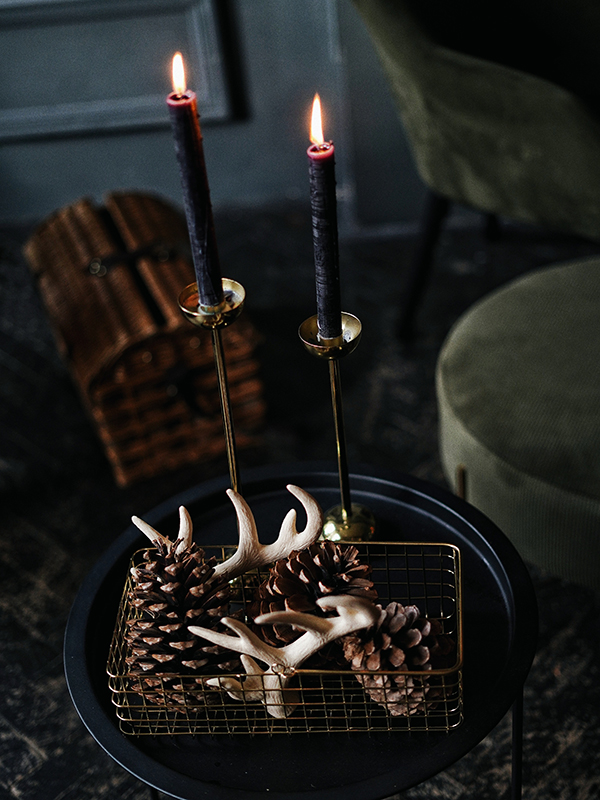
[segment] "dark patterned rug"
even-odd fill
[[[132,513],[141,515],[163,499],[202,480],[227,472],[222,459],[123,490],[116,489],[107,463],[56,349],[37,294],[19,251],[27,230],[0,230],[0,580],[1,627],[0,632],[0,796],[25,800],[118,800],[149,798],[147,789],[107,757],[86,732],[70,702],[63,677],[62,642],[68,612],[82,579],[105,548],[124,530]],[[437,352],[451,324],[473,301],[501,283],[536,266],[599,251],[598,246],[504,223],[500,240],[487,243],[478,224],[448,230],[440,244],[433,280],[418,318],[418,337],[411,346],[400,345],[394,336],[397,303],[415,243],[413,238],[346,242],[342,245],[343,305],[362,319],[365,334],[356,354],[344,361],[342,374],[350,461],[397,469],[444,486],[437,450],[433,375]],[[309,221],[303,209],[219,214],[217,226],[224,271],[246,285],[248,313],[263,337],[260,353],[269,414],[261,445],[240,455],[243,467],[300,460],[333,459],[335,455],[326,371],[303,351],[296,336],[298,324],[314,312],[312,252]],[[533,800],[593,800],[600,797],[600,636],[597,599],[589,592],[532,569],[541,615],[537,657],[525,689],[524,797]],[[505,719],[474,751],[440,776],[401,795],[406,799],[497,800],[510,797],[510,718]]]

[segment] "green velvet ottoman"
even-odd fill
[[[467,500],[491,518],[513,542],[524,559],[566,579],[600,590],[600,256],[549,267],[527,274],[484,298],[465,313],[449,333],[438,359],[436,380],[439,412],[441,461],[448,481],[455,486],[458,465],[466,467]]]

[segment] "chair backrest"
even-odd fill
[[[590,111],[600,112],[600,50],[597,45],[600,32],[600,4],[595,0],[489,0],[404,0],[400,4],[418,22],[423,32],[439,45],[455,51],[517,69],[552,82],[570,91],[588,103]]]
[[[474,0],[453,3],[442,0],[353,0],[365,22],[380,57],[399,108],[421,177],[429,187],[453,200],[486,211],[600,240],[600,114],[597,118],[592,104],[547,77],[550,67],[558,69],[550,57],[527,55],[527,41],[535,39],[535,20],[543,15],[544,2],[532,0],[527,4],[498,2],[496,16],[492,5]],[[503,61],[499,50],[504,34],[522,19],[521,48],[506,45]],[[485,35],[472,40],[465,24],[471,11],[482,27],[488,17]],[[588,19],[600,23],[600,10],[581,0],[575,0],[575,7],[588,8]],[[558,22],[561,9],[559,0],[548,0]],[[526,59],[535,61],[539,75],[526,70]],[[574,70],[562,83],[572,85],[576,74]],[[552,49],[550,38],[537,51]],[[483,58],[486,45],[492,57]],[[600,55],[592,55],[600,63]]]

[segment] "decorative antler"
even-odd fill
[[[181,554],[190,547],[192,540],[192,521],[188,511],[184,506],[179,506],[179,512],[180,522],[178,536],[176,541],[175,554]],[[155,546],[160,547],[160,546],[167,547],[171,544],[169,538],[164,536],[143,520],[136,516],[132,516],[132,521],[140,531],[146,535]]]
[[[189,626],[188,630],[193,634],[221,646],[241,653],[241,660],[248,676],[243,683],[233,678],[214,678],[207,680],[207,684],[225,689],[232,698],[246,702],[262,702],[273,717],[284,718],[291,714],[298,702],[297,693],[287,689],[297,667],[328,643],[346,634],[372,626],[379,617],[379,610],[371,601],[350,595],[339,595],[320,598],[316,603],[324,610],[337,609],[338,617],[324,618],[299,612],[287,611],[273,612],[256,617],[255,622],[259,624],[288,623],[306,632],[295,641],[281,648],[275,648],[265,643],[242,623],[230,618],[224,618],[222,622],[235,632],[234,636],[195,626]],[[266,670],[259,667],[254,658],[268,665]]]
[[[259,542],[255,519],[248,505],[241,495],[230,489],[226,492],[234,506],[238,521],[239,545],[235,554],[215,567],[214,575],[228,581],[255,567],[267,564],[288,556],[292,551],[304,549],[317,540],[322,530],[322,513],[319,505],[311,495],[297,486],[287,485],[287,490],[302,503],[307,515],[307,523],[304,531],[298,532],[296,526],[297,510],[291,509],[283,520],[277,540],[270,545],[263,545]],[[192,523],[189,512],[181,505],[179,531],[175,546],[175,553],[180,554],[190,547],[192,539]],[[132,521],[150,540],[156,547],[169,547],[171,541],[137,516],[133,516]]]
[[[319,505],[310,494],[298,487],[290,484],[285,488],[302,503],[307,515],[307,523],[303,532],[298,532],[296,526],[297,510],[291,509],[283,520],[277,540],[270,545],[263,545],[259,542],[255,519],[247,503],[239,494],[230,489],[226,492],[234,506],[238,521],[239,544],[236,552],[232,557],[216,566],[215,574],[230,580],[253,568],[273,562],[288,556],[292,551],[304,549],[317,540],[322,530],[322,513]]]

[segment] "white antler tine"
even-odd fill
[[[340,637],[358,630],[369,627],[378,619],[379,613],[375,605],[369,600],[362,598],[344,595],[325,598],[328,602],[324,604],[317,601],[323,608],[335,608],[338,612],[338,616],[323,618],[315,617],[309,614],[300,614],[305,618],[295,622],[292,617],[288,617],[289,623],[306,630],[304,634],[286,647],[286,657],[290,663],[297,665],[329,643]],[[285,618],[278,620],[284,622]]]
[[[239,542],[237,550],[233,556],[215,567],[215,575],[225,576],[229,579],[233,579],[259,563],[259,554],[260,546],[254,517],[250,508],[242,496],[229,488],[226,493],[232,502],[237,516]]]
[[[317,630],[325,632],[329,630],[330,626],[328,618],[317,617],[313,614],[291,611],[281,610],[283,611],[270,612],[256,616],[254,622],[260,625],[267,624],[275,624],[279,623],[291,625],[302,630]]]
[[[179,506],[179,516],[180,520],[179,531],[175,550],[176,554],[180,554],[186,551],[190,546],[192,542],[193,526],[190,514],[184,506]]]
[[[260,667],[257,663],[254,658],[246,654],[241,654],[240,659],[243,666],[247,674],[264,674],[265,670]]]
[[[161,534],[146,522],[135,515],[131,517],[133,523],[155,546],[166,545],[170,543],[169,539]]]
[[[261,651],[265,647],[265,643],[251,630],[241,621],[230,617],[226,617],[221,621],[234,632],[246,649],[239,652],[246,652],[251,649],[256,652]],[[247,653],[252,655],[252,652]]]
[[[322,532],[323,517],[321,509],[316,500],[307,492],[299,487],[289,483],[286,487],[289,492],[300,501],[304,508],[307,516],[307,522],[304,530],[298,532],[296,525],[297,515],[295,510],[291,509],[283,520],[277,541],[271,546],[272,550],[271,559],[274,561],[287,556],[294,550],[301,550],[315,542]]]
[[[379,610],[371,600],[351,595],[330,595],[317,599],[317,603],[323,610],[336,609],[340,618],[352,618],[356,619],[357,623],[361,621],[365,623],[362,627],[367,627],[374,623],[379,617]]]
[[[277,561],[283,558],[287,558],[293,551],[304,549],[316,541],[322,531],[322,511],[316,500],[308,493],[299,487],[289,484],[286,488],[303,504],[307,517],[307,522],[303,531],[298,532],[296,526],[297,514],[295,509],[290,509],[282,522],[277,540],[271,544],[262,547],[262,558],[260,563],[264,564]]]
[[[224,690],[234,699],[242,701],[246,698],[241,684],[239,680],[226,676],[221,677],[211,678],[205,681],[206,685]]]
[[[194,635],[206,639],[214,644],[220,645],[234,651],[257,658],[268,664],[277,659],[279,650],[265,643],[242,622],[225,616],[221,621],[234,632],[235,636],[196,626],[188,626],[188,630]]]
[[[240,659],[247,675],[252,676],[250,683],[246,682],[242,689],[242,684],[239,680],[226,676],[221,676],[206,680],[207,685],[218,687],[224,689],[235,699],[251,701],[260,701],[264,695],[264,689],[256,679],[263,675],[265,671],[258,665],[254,659],[242,653]],[[257,686],[261,688],[261,694],[252,696],[249,691]]]
[[[298,693],[287,688],[289,680],[275,674],[262,670],[250,656],[241,655],[241,660],[247,675],[243,683],[233,677],[225,676],[208,679],[206,683],[211,686],[225,690],[234,699],[248,703],[257,702],[263,703],[271,716],[278,718],[285,718],[293,711],[299,701]]]
[[[196,636],[207,640],[214,644],[239,652],[239,650],[237,646],[240,641],[238,637],[197,626],[188,626],[189,632]],[[225,622],[225,618],[221,621]]]
[[[231,489],[227,490],[227,494],[233,503],[238,521],[239,545],[235,555],[215,567],[215,574],[232,579],[253,568],[271,563],[287,556],[294,550],[300,550],[315,542],[322,530],[322,513],[319,505],[310,494],[296,486],[288,485],[288,489],[304,506],[307,517],[307,523],[303,531],[298,533],[296,527],[296,510],[290,509],[283,521],[277,541],[268,545],[262,545],[259,540],[254,516],[243,497]]]
[[[323,610],[334,609],[338,612],[338,616],[327,620],[333,623],[334,630],[338,630],[338,636],[357,630],[370,627],[378,620],[380,612],[376,605],[369,599],[347,595],[322,597],[316,602]]]

